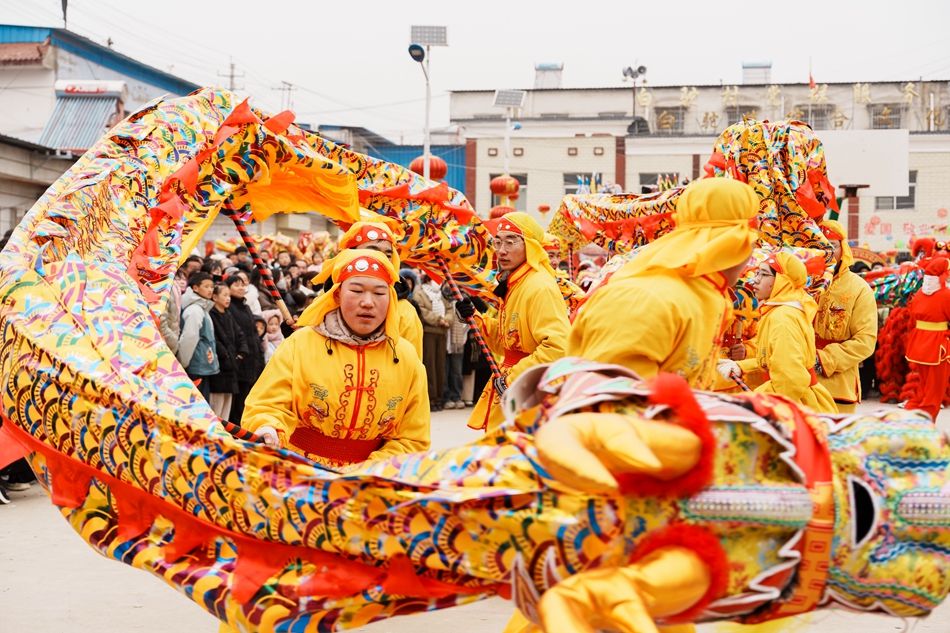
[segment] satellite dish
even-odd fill
[[[638,75],[642,75],[646,73],[647,72],[647,68],[646,67],[642,65],[638,67],[637,72]]]
[[[628,67],[623,70],[624,81],[628,78],[636,78],[636,74],[634,70],[630,67]]]

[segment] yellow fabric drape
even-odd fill
[[[712,178],[694,182],[688,187],[677,202],[674,218],[676,229],[647,246],[630,262],[613,276],[619,280],[654,268],[677,269],[685,268],[688,275],[695,277],[718,272],[739,264],[748,257],[758,237],[754,222],[759,206],[759,200],[751,187],[736,180],[717,178]]]

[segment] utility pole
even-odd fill
[[[236,78],[243,78],[245,75],[245,73],[237,74],[235,72],[235,63],[233,62],[233,58],[231,58],[230,65],[230,73],[223,73],[217,72],[218,76],[227,77],[229,78],[229,90],[233,92],[239,89],[243,89],[243,87],[237,87],[235,81]]]
[[[281,91],[281,106],[282,110],[292,110],[292,92],[297,89],[297,88],[290,83],[285,81],[281,81],[281,87],[272,89]]]

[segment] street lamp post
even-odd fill
[[[411,26],[411,44],[408,50],[412,59],[420,64],[426,78],[426,100],[424,134],[424,146],[423,150],[424,162],[423,177],[428,180],[430,176],[430,119],[431,105],[430,68],[430,46],[447,46],[447,27],[429,26]]]

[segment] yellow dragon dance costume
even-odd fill
[[[355,628],[386,617],[448,607],[495,595],[510,597],[527,617],[553,633],[584,630],[621,616],[627,627],[727,619],[753,623],[834,604],[904,616],[925,615],[950,591],[950,446],[925,416],[904,410],[860,416],[819,416],[770,394],[728,396],[688,391],[681,379],[661,374],[647,383],[622,368],[568,358],[527,369],[504,395],[505,423],[468,446],[398,456],[339,469],[320,466],[296,454],[235,440],[226,433],[161,340],[151,312],[167,294],[171,269],[200,237],[195,227],[240,195],[281,204],[279,185],[304,187],[327,212],[352,221],[355,202],[346,182],[367,188],[406,184],[410,194],[429,186],[405,171],[360,157],[235,103],[229,92],[209,90],[152,105],[120,124],[55,185],[19,225],[0,257],[0,360],[4,376],[0,463],[25,454],[44,487],[76,532],[102,555],[152,573],[230,626],[245,631],[328,631]],[[196,143],[189,155],[174,140],[189,131]],[[339,186],[317,196],[316,178]],[[610,610],[619,603],[640,608]]]

